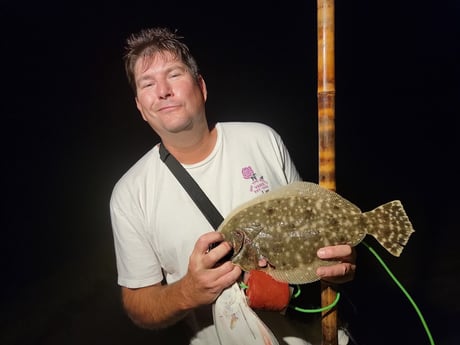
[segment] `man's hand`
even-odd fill
[[[331,246],[320,248],[317,252],[318,258],[325,260],[333,260],[340,261],[339,263],[329,266],[322,266],[317,269],[316,274],[323,280],[336,284],[348,282],[354,279],[356,268],[356,252],[355,248],[348,245],[337,245],[335,246]]]
[[[188,273],[181,279],[173,283],[164,285],[160,283],[136,289],[122,287],[123,304],[128,314],[135,324],[143,328],[156,329],[163,328],[173,324],[184,317],[189,311],[201,305],[213,303],[220,294],[222,290],[234,283],[241,276],[241,269],[229,261],[217,266],[216,263],[230,251],[231,247],[228,242],[224,242],[221,233],[213,232],[200,236],[189,259]],[[210,251],[209,245],[216,242],[223,242]]]
[[[187,299],[191,306],[195,306],[213,303],[223,290],[235,282],[241,275],[241,268],[228,261],[222,263],[218,262],[229,253],[232,249],[229,243],[224,240],[222,234],[218,232],[211,232],[203,235],[198,239],[189,260],[188,272],[181,282],[183,294]],[[209,249],[213,243],[220,243],[211,250]]]

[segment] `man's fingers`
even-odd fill
[[[351,263],[345,262],[329,266],[322,266],[317,269],[316,273],[320,278],[333,283],[342,283],[347,282],[353,280],[356,268],[356,265]]]
[[[196,250],[200,253],[207,254],[213,246],[213,244],[219,243],[223,241],[223,237],[221,233],[217,232],[213,231],[215,232],[211,232],[201,235],[198,239],[195,245],[195,250]]]

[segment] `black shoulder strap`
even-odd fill
[[[162,144],[160,144],[159,151],[161,160],[165,163],[190,196],[213,227],[216,230],[223,220],[222,216],[197,183],[181,164],[177,160]]]

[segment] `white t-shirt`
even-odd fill
[[[116,184],[113,191],[110,206],[114,238],[119,285],[131,288],[145,287],[160,282],[164,271],[168,283],[175,282],[186,274],[189,257],[199,235],[214,230],[169,169],[159,157],[159,148],[157,144],[128,170]],[[184,166],[197,182],[224,217],[240,204],[279,186],[301,179],[281,138],[273,129],[261,123],[245,122],[216,123],[217,135],[217,142],[211,154],[201,162]],[[195,310],[189,323],[193,328],[194,340],[190,343],[216,345],[218,342],[212,324],[211,306]],[[270,313],[271,318],[285,318],[278,313]],[[267,321],[273,328],[281,323]]]

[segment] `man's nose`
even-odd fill
[[[171,97],[173,94],[172,89],[170,85],[167,81],[163,81],[158,83],[158,87],[157,89],[158,95],[160,99],[165,99]]]

